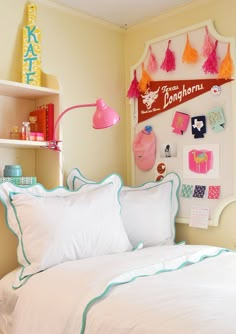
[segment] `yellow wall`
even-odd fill
[[[64,143],[63,154],[63,166],[65,175],[74,167],[78,167],[88,178],[99,179],[114,171],[125,177],[126,168],[125,159],[125,114],[124,83],[125,79],[124,66],[124,30],[97,20],[91,19],[75,11],[67,10],[47,0],[38,1],[34,1],[37,6],[37,25],[41,28],[42,38],[42,56],[43,70],[47,73],[56,75],[60,82],[62,90],[62,109],[75,104],[94,103],[96,99],[101,97],[120,114],[121,121],[117,126],[104,130],[94,130],[91,125],[92,121],[93,108],[75,110],[65,117],[61,123],[63,132]],[[26,0],[0,0],[0,42],[1,48],[0,79],[21,81],[21,30],[26,21]]]

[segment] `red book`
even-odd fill
[[[37,118],[37,132],[42,132],[44,135],[44,140],[49,141],[53,139],[54,127],[54,105],[53,103],[49,103],[44,105],[40,106],[35,110],[31,112],[30,111],[30,116],[36,116]]]
[[[46,111],[47,123],[46,136],[46,140],[50,140],[49,141],[53,139],[54,127],[54,105],[53,103],[49,103],[45,105]]]
[[[37,132],[42,132],[44,135],[44,140],[46,140],[47,126],[47,121],[46,108],[43,108],[41,107],[35,110],[30,112],[29,116],[36,116],[37,118]]]

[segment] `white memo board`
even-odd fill
[[[234,115],[236,111],[235,85],[234,74],[229,80],[220,84],[219,95],[214,95],[211,89],[195,97],[174,106],[145,120],[138,122],[138,99],[130,98],[132,118],[131,148],[136,135],[147,126],[151,126],[156,136],[156,158],[154,166],[150,169],[145,171],[138,168],[135,162],[133,151],[131,151],[132,161],[132,185],[140,185],[151,180],[155,181],[158,174],[156,166],[161,162],[165,162],[167,168],[166,172],[176,172],[180,177],[181,182],[180,191],[180,207],[176,222],[189,223],[192,206],[208,207],[210,212],[209,225],[216,225],[216,219],[217,211],[224,199],[235,195],[235,159],[236,121]],[[152,81],[162,82],[167,81],[173,82],[210,79],[219,80],[217,74],[205,73],[202,67],[206,59],[202,54],[202,48],[207,27],[211,39],[218,42],[216,52],[219,66],[226,54],[229,45],[231,57],[234,64],[235,54],[234,38],[220,36],[216,31],[212,21],[206,21],[196,25],[188,27],[180,31],[147,42],[141,60],[131,68],[131,81],[135,71],[139,82],[142,77],[142,70],[147,68],[150,52],[150,47],[157,60],[157,70],[150,74]],[[206,173],[192,173],[188,167],[188,155],[189,149],[212,150],[214,158],[212,169]],[[208,112],[219,107],[223,112],[225,119],[224,129],[216,133],[209,125]],[[188,114],[190,119],[187,129],[181,136],[173,132],[172,122],[176,111]],[[195,117],[200,115],[206,115],[206,132],[203,138],[194,138],[192,131],[191,117]],[[198,63],[188,64],[182,61],[182,56],[186,41],[187,33],[191,44],[199,53]],[[171,39],[171,49],[175,55],[176,69],[170,72],[164,71],[160,67],[165,55],[167,44]],[[181,197],[182,185],[192,186],[193,191],[197,185],[204,186],[206,190],[203,198],[189,197]],[[220,186],[220,199],[208,199],[208,191],[210,186]],[[174,156],[167,158],[162,154],[167,143],[175,150]]]

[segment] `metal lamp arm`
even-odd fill
[[[62,112],[58,117],[55,123],[54,127],[53,138],[53,142],[57,142],[56,135],[56,131],[59,123],[63,116],[68,112],[73,109],[75,109],[85,107],[92,107],[96,106],[96,103],[93,103],[89,104],[84,104],[76,105],[69,107]]]

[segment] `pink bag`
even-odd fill
[[[151,126],[145,126],[145,128],[138,133],[137,134],[135,138],[132,146],[135,158],[135,162],[138,168],[142,170],[150,170],[154,166],[156,157],[156,138]]]

